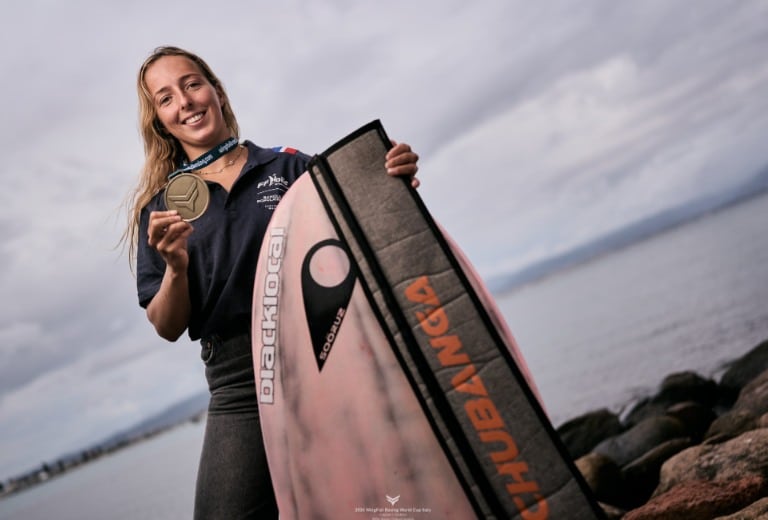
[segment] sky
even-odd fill
[[[139,307],[126,253],[118,244],[127,219],[122,203],[136,181],[143,155],[138,129],[135,77],[141,63],[155,46],[173,44],[200,54],[224,82],[244,137],[264,146],[286,145],[313,154],[373,119],[380,119],[391,138],[410,143],[420,156],[421,197],[485,278],[515,271],[668,208],[727,190],[747,181],[768,166],[768,3],[764,0],[645,0],[641,2],[546,0],[367,2],[344,0],[265,2],[237,0],[226,2],[139,0],[125,2],[28,0],[7,6],[0,21],[0,106],[2,148],[0,214],[0,480],[84,446],[206,388],[198,345],[184,339],[172,344],[157,337]]]

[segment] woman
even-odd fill
[[[128,233],[132,256],[136,258],[139,301],[159,336],[173,342],[187,330],[192,341],[200,338],[211,398],[196,488],[195,517],[208,519],[265,518],[277,517],[277,509],[271,485],[260,430],[252,364],[249,329],[255,264],[263,235],[274,206],[290,184],[305,171],[309,157],[292,149],[281,151],[261,148],[248,141],[238,144],[239,128],[224,88],[207,64],[198,56],[176,47],[157,48],[140,68],[138,79],[141,130],[145,149],[145,163],[133,203]],[[177,211],[166,209],[162,196],[170,174],[189,162],[205,164],[196,173],[204,179],[211,195],[207,210],[193,222],[184,221]],[[385,162],[388,174],[415,176],[418,156],[405,144],[394,144]],[[196,161],[213,153],[213,160]],[[266,185],[271,189],[269,196],[263,196]]]

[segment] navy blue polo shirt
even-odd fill
[[[264,234],[275,207],[289,187],[306,169],[310,156],[291,149],[278,150],[261,148],[245,140],[248,151],[247,163],[229,193],[218,183],[207,181],[210,192],[210,201],[206,212],[192,223],[194,230],[188,240],[189,265],[188,275],[191,304],[191,313],[188,329],[190,339],[195,340],[216,335],[227,337],[250,330],[252,298],[256,264]],[[139,303],[145,309],[159,289],[165,270],[165,264],[158,252],[147,244],[149,212],[165,209],[161,190],[141,212],[137,253],[137,283]]]

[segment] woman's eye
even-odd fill
[[[158,104],[162,106],[166,105],[170,102],[171,98],[170,96],[163,96],[158,100]]]

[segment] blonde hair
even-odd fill
[[[215,88],[221,99],[222,109],[224,121],[232,136],[239,138],[239,127],[222,83],[203,59],[188,51],[172,46],[157,47],[144,62],[139,70],[137,81],[137,88],[139,103],[139,124],[144,146],[145,161],[141,170],[138,183],[127,200],[128,224],[122,239],[129,244],[129,261],[134,265],[138,241],[139,221],[142,208],[148,204],[154,195],[162,189],[167,181],[167,176],[177,168],[186,158],[185,153],[179,141],[164,129],[157,116],[153,98],[147,87],[145,77],[148,68],[159,59],[166,56],[179,56],[187,58],[197,65],[205,79]]]

